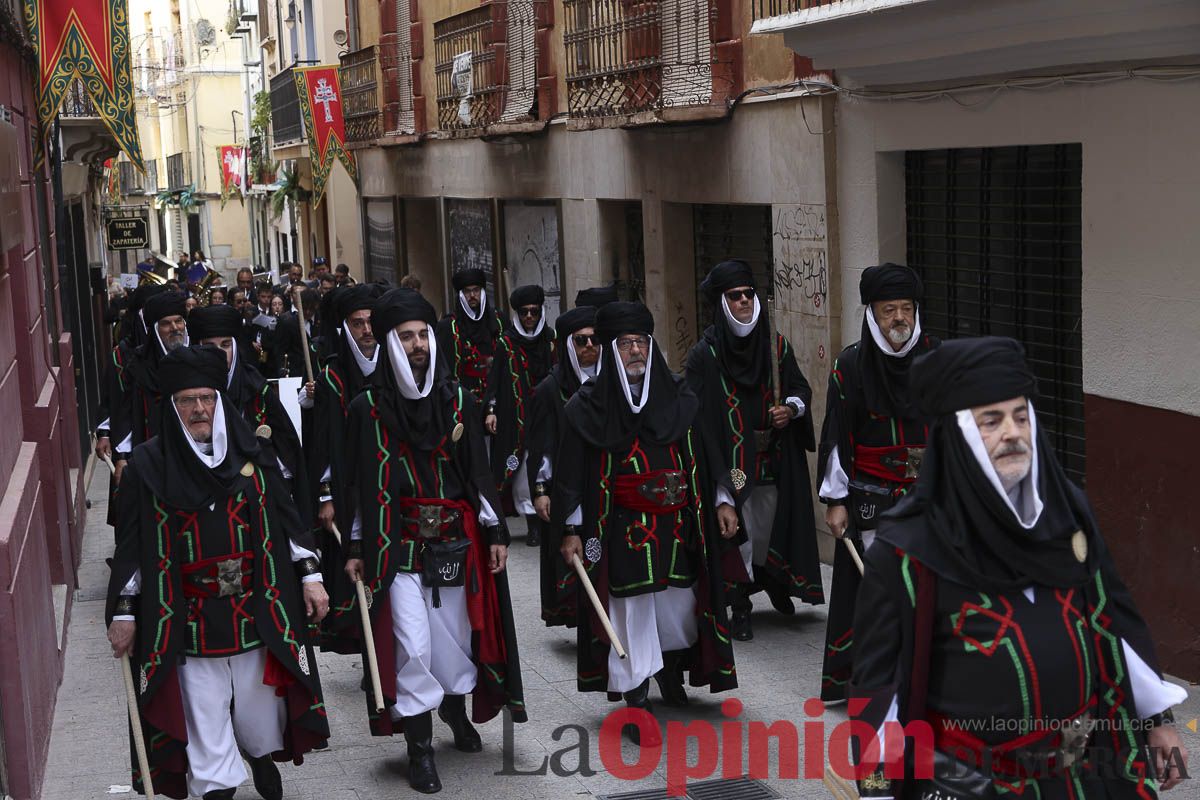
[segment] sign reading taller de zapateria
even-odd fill
[[[142,249],[148,246],[147,220],[143,217],[119,217],[109,219],[106,224],[108,244],[109,250],[123,250]]]

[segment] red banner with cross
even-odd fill
[[[299,102],[308,139],[313,181],[313,207],[320,204],[335,158],[341,162],[352,179],[357,181],[357,170],[355,158],[345,147],[345,130],[341,87],[337,65],[319,65],[310,67],[295,68],[294,72]]]

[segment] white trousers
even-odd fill
[[[765,565],[767,558],[777,505],[778,496],[777,487],[772,485],[755,487],[750,495],[743,503],[742,516],[747,534],[747,541],[739,547],[745,566],[747,574],[752,580],[755,578],[754,567]]]
[[[527,474],[528,460],[527,453],[521,453],[522,460],[520,465],[512,477],[512,497],[515,509],[518,514],[525,516],[534,514],[535,510],[532,502]]]
[[[609,597],[608,612],[613,628],[626,650],[627,658],[621,661],[614,648],[610,648],[608,659],[609,680],[608,691],[625,693],[632,690],[663,668],[662,652],[690,648],[698,637],[694,588],[667,587],[664,591],[624,598]]]
[[[188,792],[198,797],[209,791],[236,787],[248,778],[239,747],[256,758],[282,749],[286,710],[284,699],[276,696],[274,687],[264,685],[263,677],[267,651],[264,646],[252,651],[225,658],[188,658],[178,669],[188,741],[186,751],[189,763]]]
[[[396,645],[396,703],[391,712],[393,719],[420,714],[437,708],[446,694],[467,694],[475,690],[477,668],[472,658],[471,631],[467,610],[465,587],[439,587],[440,607],[433,608],[431,588],[424,587],[417,573],[397,573],[389,591],[393,634]]]

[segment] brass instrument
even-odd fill
[[[139,272],[139,276],[138,285],[152,284],[157,285],[165,285],[169,279],[151,270],[149,270]]]
[[[206,267],[206,272],[199,282],[194,285],[193,293],[197,300],[198,307],[207,307],[211,301],[211,292],[215,284],[221,281],[221,275],[216,270]]]

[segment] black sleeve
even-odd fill
[[[116,528],[116,548],[109,562],[110,576],[105,613],[105,624],[111,624],[116,604],[124,588],[139,567],[141,550],[140,527],[142,518],[143,484],[133,463],[129,463],[123,472],[120,489],[115,495],[119,504]]]
[[[527,478],[531,497],[536,497],[535,487],[538,482],[537,475],[545,456],[549,455],[553,460],[552,443],[556,437],[556,422],[553,410],[550,405],[553,401],[554,382],[552,376],[547,376],[533,391],[527,411],[525,431],[525,442],[527,457]]]
[[[470,393],[461,391],[464,434],[458,445],[457,452],[465,462],[465,472],[481,498],[486,500],[498,518],[498,529],[491,534],[490,544],[509,545],[510,538],[500,497],[493,480],[485,446],[482,418],[476,407],[476,403]],[[471,497],[468,501],[474,504],[478,498]]]
[[[499,339],[497,339],[493,358],[484,388],[482,403],[484,417],[488,412],[489,408],[495,409],[499,388],[502,384],[507,387],[509,374],[509,355],[508,350]]]
[[[557,539],[561,539],[567,518],[583,502],[583,487],[586,459],[585,446],[583,441],[568,422],[560,435],[556,453],[553,459],[555,472],[551,498],[551,535]]]

